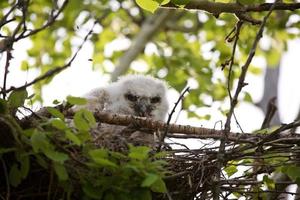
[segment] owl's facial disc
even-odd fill
[[[161,101],[161,98],[158,96],[153,97],[149,98],[150,97],[144,97],[136,95],[134,95],[130,93],[126,93],[125,96],[125,97],[129,102],[134,111],[136,116],[147,117],[153,117],[152,114],[153,109],[154,111],[155,105]]]

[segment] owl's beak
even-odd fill
[[[142,98],[143,99],[139,99],[135,104],[134,107],[135,113],[136,111],[137,116],[146,117],[151,117],[151,110],[152,112],[151,106],[147,100]]]

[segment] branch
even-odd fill
[[[74,61],[77,56],[77,55],[82,48],[85,43],[90,35],[93,33],[93,29],[97,21],[95,21],[92,27],[88,33],[87,33],[82,42],[74,54],[71,58],[65,65],[58,67],[55,68],[48,71],[44,74],[38,77],[30,82],[27,83],[22,86],[18,87],[13,87],[13,86],[6,90],[3,88],[0,92],[0,94],[5,94],[11,91],[16,90],[21,90],[26,88],[34,84],[47,78],[49,78],[57,74],[71,66],[72,62]]]
[[[131,62],[135,59],[144,48],[147,43],[160,28],[163,27],[167,20],[172,14],[173,12],[169,10],[167,10],[159,9],[155,14],[148,18],[147,19],[143,25],[139,33],[134,40],[129,48],[126,52],[119,60],[119,61],[111,75],[111,80],[113,81],[117,80],[118,77],[126,72],[130,66]]]
[[[204,0],[190,0],[190,2],[186,5],[185,5],[184,9],[191,10],[201,10],[206,11],[212,14],[217,17],[222,13],[230,13],[239,14],[249,12],[258,12],[269,11],[273,4],[273,3],[254,4],[250,5],[243,5],[239,3],[225,3],[215,2]],[[278,3],[274,6],[273,10],[290,10],[292,11],[300,8],[300,3]],[[177,8],[179,7],[172,3],[168,3],[168,4],[162,6],[162,7],[166,8],[170,8],[172,9]]]
[[[113,114],[101,111],[94,113],[94,115],[97,121],[104,123],[124,126],[128,126],[134,122],[138,127],[142,127],[146,129],[154,130],[158,130],[165,131],[168,127],[168,137],[176,137],[181,135],[179,134],[185,134],[193,136],[197,136],[201,139],[221,139],[223,136],[223,130],[218,130],[199,127],[195,127],[187,125],[168,124],[161,121],[153,121],[152,119],[146,118],[127,115],[117,114]],[[228,133],[228,140],[233,141],[240,141],[244,139],[249,143],[256,142],[264,137],[261,135],[257,135],[249,133],[242,133],[244,134],[236,133]],[[70,118],[74,113],[68,111],[66,115]]]
[[[172,118],[172,116],[175,112],[176,107],[177,107],[180,102],[184,97],[185,94],[189,92],[190,87],[187,87],[182,93],[179,97],[177,101],[174,105],[172,110],[168,117],[167,124],[167,125],[163,134],[160,139],[160,143],[158,149],[159,152],[161,149],[162,144],[164,140],[168,133],[170,125],[170,122]]]

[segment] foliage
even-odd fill
[[[74,126],[57,108],[47,107],[46,109],[52,116],[35,121],[35,126],[24,128],[20,126],[10,113],[16,109],[22,107],[28,93],[24,90],[11,93],[7,101],[2,101],[1,106],[5,112],[0,115],[1,123],[3,120],[8,124],[13,124],[6,133],[13,134],[12,143],[16,143],[15,145],[7,146],[1,143],[0,154],[1,161],[6,163],[8,181],[11,186],[16,187],[23,187],[25,194],[30,187],[26,185],[27,181],[33,174],[33,172],[37,170],[44,174],[46,169],[55,173],[55,177],[52,181],[57,182],[62,189],[64,194],[68,194],[70,200],[72,197],[88,199],[152,199],[152,192],[161,193],[166,193],[166,186],[163,179],[167,172],[165,168],[166,162],[157,157],[163,154],[154,154],[149,147],[143,146],[134,146],[130,145],[128,152],[115,152],[94,145],[91,139],[89,131],[95,124],[94,116],[87,110],[79,110],[74,116]],[[82,105],[83,100],[76,97],[68,97],[69,103]],[[18,198],[16,193],[12,198]],[[1,135],[4,131],[0,128]],[[8,136],[7,140],[12,139]],[[5,179],[0,181],[4,183]]]

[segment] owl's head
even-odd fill
[[[167,92],[167,86],[165,82],[150,76],[140,75],[128,75],[120,78],[118,81],[114,83],[113,92],[113,103],[117,108],[119,112],[117,113],[129,114],[137,116],[146,117],[152,118],[156,120],[164,120],[166,115],[168,111],[168,103],[166,94]]]

